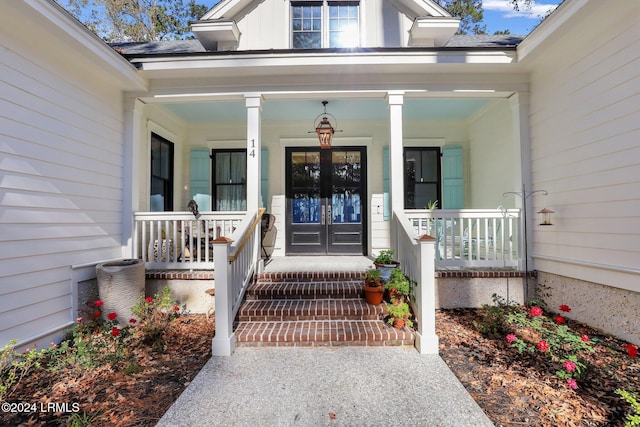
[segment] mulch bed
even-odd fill
[[[437,314],[437,331],[440,338],[440,354],[488,416],[498,426],[552,426],[556,427],[623,426],[625,415],[631,408],[614,392],[618,388],[640,388],[640,361],[629,357],[624,350],[624,342],[582,325],[571,322],[571,326],[581,334],[600,337],[602,341],[588,358],[592,368],[577,390],[568,389],[565,383],[557,377],[544,357],[527,353],[520,354],[506,343],[503,337],[487,337],[478,332],[474,322],[480,320],[481,309],[440,310]],[[80,376],[65,376],[64,372],[53,374],[43,370],[36,371],[22,382],[7,401],[42,404],[67,402],[79,404],[78,425],[107,426],[154,426],[210,357],[213,322],[202,315],[183,315],[172,325],[165,352],[145,350],[139,353],[141,372],[129,375],[103,367]],[[0,425],[65,425],[72,414],[45,411],[32,413],[0,413]]]
[[[88,372],[81,376],[63,371],[54,374],[42,369],[36,371],[23,380],[14,393],[7,398],[8,402],[36,403],[36,412],[30,410],[19,413],[0,412],[0,425],[50,426],[67,425],[74,411],[72,404],[77,402],[79,410],[75,418],[79,425],[104,426],[154,426],[200,370],[211,356],[211,340],[214,334],[213,319],[207,320],[204,315],[182,315],[176,319],[166,337],[165,351],[158,352],[147,346],[142,346],[136,351],[139,357],[140,372],[129,375],[104,367]],[[57,413],[47,407],[49,403],[68,403],[68,407]]]
[[[625,347],[625,342],[578,323],[569,321],[569,326],[579,335],[585,334],[600,340],[593,353],[587,353],[585,359],[590,366],[585,379],[578,382],[578,389],[572,390],[567,387],[565,382],[555,375],[555,369],[544,354],[525,352],[521,354],[507,343],[504,336],[487,337],[480,333],[474,323],[481,320],[482,310],[470,309],[441,310],[437,314],[437,329],[440,339],[440,355],[496,426],[550,426],[557,427],[624,426],[624,418],[631,407],[614,392],[619,388],[640,390],[640,359],[630,358]]]

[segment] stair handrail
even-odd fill
[[[421,354],[438,354],[439,341],[435,328],[435,248],[436,238],[428,235],[419,236],[403,211],[393,210],[391,227],[392,237],[392,247],[396,254],[396,258],[400,263],[400,268],[414,283],[412,291],[412,304],[417,326],[415,346]]]
[[[260,208],[255,214],[247,216],[232,234],[231,238],[221,237],[212,242],[213,250],[215,259],[228,261],[216,263],[215,276],[215,335],[212,341],[212,356],[229,356],[235,351],[236,341],[233,328],[234,320],[251,279],[257,268],[259,259],[260,228],[256,227],[266,209]]]

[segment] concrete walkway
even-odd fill
[[[480,427],[493,425],[439,356],[420,355],[415,349],[392,347],[359,347],[317,348],[240,348],[230,357],[213,357],[206,365],[159,422],[158,426],[348,426],[425,426]]]

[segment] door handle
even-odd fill
[[[327,207],[327,224],[330,225],[332,224],[332,216],[331,209],[332,209],[330,204],[328,204]]]
[[[325,225],[325,205],[322,205],[321,208],[321,217],[320,219],[321,225]]]

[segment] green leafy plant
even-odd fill
[[[153,345],[157,351],[163,350],[165,344],[164,337],[169,328],[171,323],[177,316],[180,310],[176,303],[172,298],[170,288],[166,286],[158,293],[152,297],[143,297],[133,306],[132,311],[138,318],[137,320],[143,332],[143,343]]]
[[[18,386],[21,381],[32,369],[40,367],[40,360],[41,356],[35,348],[25,350],[22,354],[18,354],[15,350],[16,345],[18,344],[18,340],[12,340],[0,350],[0,401],[3,401],[11,395],[12,391]]]
[[[392,300],[396,299],[399,301],[404,301],[409,295],[411,291],[411,282],[407,276],[398,268],[391,271],[389,279],[384,285],[384,289],[389,291],[389,296]]]
[[[631,407],[634,413],[632,414],[627,414],[625,423],[625,427],[640,427],[640,395],[633,391],[634,390],[628,391],[630,390],[617,389],[616,394],[620,395]]]
[[[537,306],[517,308],[506,316],[506,321],[518,330],[513,333],[507,334],[506,341],[521,352],[525,351],[545,353],[559,369],[555,372],[557,376],[566,381],[568,388],[577,389],[577,382],[585,373],[587,365],[580,356],[583,352],[593,352],[593,340],[585,335],[579,336],[572,331],[566,323],[566,317],[557,314],[553,319],[544,315],[543,309]],[[564,303],[558,308],[564,312],[570,312],[571,308]],[[524,331],[530,332],[527,340],[516,335],[523,335]]]
[[[408,327],[412,327],[413,323],[411,319],[411,312],[407,303],[405,302],[398,304],[386,304],[386,311],[389,316],[387,320],[389,324],[393,325],[397,319],[403,319]]]
[[[431,210],[439,209],[438,208],[438,200],[434,200],[436,201],[429,201],[426,206],[426,209]]]
[[[396,264],[396,262],[393,257],[394,253],[394,249],[390,249],[388,250],[382,250],[374,260],[374,263],[385,265],[391,265]]]
[[[380,270],[374,269],[368,269],[365,273],[363,277],[364,283],[366,286],[373,287],[378,287],[382,286],[381,274]]]
[[[502,297],[494,293],[492,296],[493,305],[483,303],[480,321],[474,321],[474,325],[482,334],[490,336],[502,336],[510,332],[511,327],[507,321],[507,316],[518,308],[517,304],[508,301]]]
[[[47,369],[54,371],[66,367],[79,372],[93,369],[108,364],[117,367],[132,357],[132,344],[133,339],[132,332],[129,326],[121,327],[117,321],[117,314],[113,312],[107,314],[107,320],[103,319],[102,314],[103,301],[99,299],[86,303],[86,308],[80,311],[81,315],[71,329],[70,336],[58,346],[54,346],[46,350],[48,359]]]

